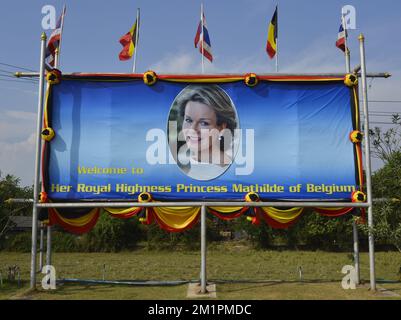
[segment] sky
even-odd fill
[[[20,68],[38,70],[40,57],[40,36],[42,32],[42,6],[54,5],[59,16],[64,3],[67,7],[60,63],[61,72],[132,72],[132,61],[120,62],[118,56],[121,49],[119,38],[127,32],[135,21],[137,8],[141,9],[141,23],[139,44],[137,50],[137,73],[153,70],[157,73],[201,73],[201,55],[194,47],[193,41],[200,18],[200,0],[121,0],[107,1],[85,0],[44,1],[34,0],[2,0],[0,4],[0,37],[2,41],[0,53],[0,170],[2,175],[12,174],[21,178],[22,185],[33,184],[35,138],[38,84],[34,81],[13,79],[10,72],[24,71]],[[344,55],[335,45],[343,5],[353,5],[356,10],[356,29],[349,32],[349,43],[352,67],[360,63],[358,35],[364,33],[366,40],[367,72],[390,72],[393,76],[388,79],[369,79],[368,99],[375,102],[369,103],[372,125],[390,128],[391,112],[401,112],[401,43],[398,39],[401,29],[399,14],[401,10],[401,1],[395,0],[365,1],[279,0],[279,70],[286,73],[331,72],[344,72]],[[205,73],[271,73],[275,71],[275,61],[269,59],[265,51],[267,28],[277,1],[259,0],[203,0],[214,60],[212,64],[205,62]],[[383,166],[379,160],[373,158],[373,170]]]

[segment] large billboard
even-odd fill
[[[48,143],[44,171],[47,196],[53,200],[127,200],[136,201],[140,193],[149,192],[154,199],[164,201],[199,200],[243,200],[247,193],[255,192],[264,200],[350,200],[352,191],[360,189],[358,149],[349,138],[350,133],[357,128],[355,90],[345,85],[343,79],[327,78],[283,78],[278,81],[260,78],[256,86],[249,86],[242,79],[217,77],[209,79],[192,76],[160,77],[153,85],[145,84],[141,77],[127,77],[92,75],[63,76],[61,83],[52,86],[48,99],[46,115],[48,124],[55,132],[55,137]]]

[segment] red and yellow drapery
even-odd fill
[[[59,225],[71,233],[80,234],[88,232],[94,227],[102,211],[114,218],[127,219],[137,216],[143,224],[157,223],[163,229],[170,232],[181,232],[191,228],[198,222],[200,215],[201,207],[157,207],[106,208],[98,208],[76,212],[67,213],[66,208],[61,211],[54,208],[49,208],[49,225]],[[207,212],[211,215],[224,220],[230,220],[246,216],[251,220],[253,224],[258,224],[263,221],[273,228],[283,229],[288,228],[294,224],[306,212],[303,207],[286,208],[264,207],[206,207]],[[337,217],[350,212],[353,208],[314,208],[314,211],[326,216]]]

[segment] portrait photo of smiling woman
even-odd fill
[[[191,178],[204,181],[213,179],[218,177],[226,171],[233,161],[237,145],[235,137],[235,131],[238,127],[238,120],[235,108],[229,96],[222,88],[217,85],[205,85],[189,85],[180,92],[175,99],[170,110],[168,134],[170,150],[175,160],[182,171]]]

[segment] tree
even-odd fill
[[[11,216],[20,215],[28,211],[32,206],[29,204],[24,204],[23,206],[10,203],[7,202],[8,199],[13,198],[32,198],[32,187],[20,187],[20,179],[12,175],[7,174],[3,177],[0,171],[0,242],[12,226],[10,219]]]
[[[392,122],[395,126],[383,132],[383,131],[379,126],[369,130],[369,134],[371,138],[372,150],[372,154],[376,157],[387,163],[393,153],[396,152],[401,151],[401,118],[399,114],[392,114]]]
[[[374,226],[371,230],[367,225],[360,225],[365,232],[371,231],[374,235],[376,241],[393,245],[401,252],[401,151],[395,151],[388,155],[387,163],[372,176],[372,185],[373,197],[375,198],[384,199],[374,204],[373,208],[374,216]]]
[[[384,166],[384,167],[375,172],[372,177],[372,189],[374,198],[394,198],[401,199],[401,150],[394,152],[389,156],[387,163]]]

